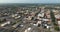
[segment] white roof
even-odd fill
[[[56,12],[56,10],[53,10],[53,12]]]
[[[13,14],[12,17],[15,17]]]
[[[33,24],[34,26],[38,26],[38,24]]]
[[[13,15],[15,16],[19,15],[17,14]]]
[[[5,26],[6,24],[10,24],[10,21],[9,21],[7,22],[6,22],[2,24],[1,25],[1,26]]]
[[[38,16],[41,16],[41,14],[38,14]]]
[[[44,15],[44,13],[42,13],[40,14],[39,12],[38,16],[43,17]]]
[[[30,27],[23,32],[29,32],[31,29],[31,27]]]
[[[4,23],[2,24],[0,25],[3,26],[4,26],[8,23]]]
[[[49,19],[41,19],[44,21],[49,21]]]
[[[38,21],[37,24],[41,24],[41,21]]]
[[[60,18],[60,15],[55,15],[56,18]]]
[[[30,27],[23,32],[29,32],[31,29],[31,27]]]
[[[47,24],[44,25],[47,26]]]
[[[31,30],[31,27],[29,27],[28,30]]]
[[[44,9],[42,9],[41,12],[42,14],[44,11]]]
[[[25,25],[20,25],[22,27]]]
[[[49,27],[46,23],[45,25],[48,29],[50,26]]]
[[[47,18],[51,18],[50,15],[47,15]]]
[[[22,16],[18,16],[18,18],[20,17]]]
[[[15,17],[15,19],[17,19],[21,17],[22,16],[19,16]]]
[[[26,29],[24,32],[28,32]]]
[[[48,29],[50,26],[47,26]]]
[[[58,21],[58,24],[60,24],[60,21]]]

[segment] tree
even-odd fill
[[[56,31],[60,31],[60,29],[57,25],[55,28]]]

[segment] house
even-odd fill
[[[16,16],[15,19],[17,19],[21,17],[22,16]]]
[[[19,27],[17,26],[21,24],[19,23],[17,23],[12,26],[14,28]]]
[[[30,20],[33,18],[31,16],[28,16],[23,19]]]
[[[45,21],[49,21],[49,19],[44,19],[44,18],[41,20]]]
[[[16,17],[13,15],[11,15],[11,17]]]
[[[42,18],[38,17],[37,18],[37,19],[42,20]]]
[[[38,17],[44,17],[44,13],[40,13],[39,12]]]
[[[11,17],[14,17],[18,15],[19,14],[12,14]]]
[[[50,13],[46,12],[45,14],[46,18],[51,18],[50,15]]]
[[[41,24],[42,21],[38,21],[37,24]]]
[[[48,17],[46,18],[51,18],[50,15],[45,15]]]
[[[59,19],[60,17],[60,15],[58,14],[54,16],[56,17],[54,18]]]
[[[58,25],[60,26],[60,21],[58,21]]]
[[[48,28],[52,27],[46,24],[44,24],[44,28],[50,29]]]
[[[42,21],[38,21],[37,24],[39,28],[42,23]]]
[[[30,27],[28,28],[23,32],[31,32],[29,31],[33,28]]]
[[[11,23],[12,22],[8,21],[2,24],[1,25],[2,27],[6,25]]]
[[[60,21],[57,21],[59,26],[60,28]]]
[[[42,22],[43,21],[37,21],[37,23],[32,24],[35,26],[41,27],[40,26]]]

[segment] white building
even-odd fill
[[[8,21],[2,24],[1,25],[2,27],[8,24],[10,24],[10,21]]]
[[[44,13],[40,13],[39,12],[38,17],[44,17]]]
[[[28,28],[23,32],[31,32],[29,31],[33,28],[30,27]]]
[[[22,16],[19,16],[15,17],[15,19],[17,19],[21,17]]]
[[[51,26],[48,26],[46,23],[45,25],[48,30]]]
[[[49,21],[49,19],[41,19],[44,21]]]
[[[60,18],[60,15],[58,14],[59,15],[55,15],[55,18]]]
[[[38,21],[37,24],[41,24],[42,21]]]
[[[60,20],[56,21],[58,22],[58,26],[60,27]]]

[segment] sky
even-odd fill
[[[60,0],[0,0],[0,3],[60,3]]]

